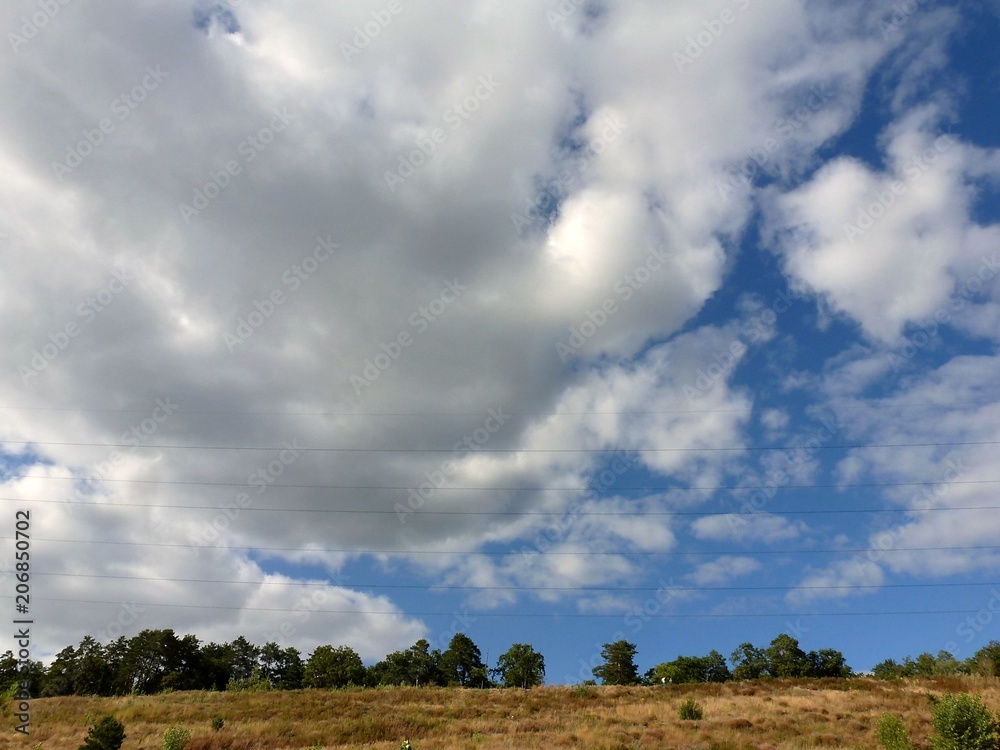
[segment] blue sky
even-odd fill
[[[856,669],[926,651],[968,656],[1000,634],[991,606],[1000,608],[997,535],[1000,291],[999,4],[772,0],[588,3],[478,2],[145,2],[127,10],[17,1],[4,9],[7,46],[0,59],[0,122],[3,381],[0,403],[9,570],[15,509],[31,509],[36,657],[44,659],[87,634],[116,636],[164,626],[208,640],[276,640],[309,653],[319,644],[352,645],[369,663],[424,636],[441,648],[457,630],[469,634],[492,662],[514,642],[530,642],[545,655],[551,683],[586,680],[602,643],[624,637],[637,645],[640,666],[792,633],[805,649],[839,648]]]

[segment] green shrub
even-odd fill
[[[573,686],[570,693],[576,698],[584,699],[585,698],[589,698],[594,692],[592,689],[593,685],[584,683]]]
[[[876,737],[880,744],[887,750],[912,750],[913,746],[909,738],[901,718],[894,713],[886,712],[879,719],[876,726]]]
[[[697,721],[703,719],[703,709],[693,698],[689,698],[680,704],[678,713],[681,720],[688,720]]]
[[[936,735],[931,737],[931,747],[935,750],[996,750],[1000,745],[997,720],[994,714],[983,704],[980,695],[971,696],[963,693],[956,695],[948,693],[936,703],[933,713],[932,725]]]
[[[89,729],[86,739],[78,750],[119,750],[125,738],[124,726],[109,714]]]
[[[175,726],[171,726],[166,731],[164,737],[163,750],[183,750],[191,738],[192,731]]]
[[[217,716],[212,719],[211,723],[212,729],[216,731],[220,731],[223,727],[225,722],[223,718]]]

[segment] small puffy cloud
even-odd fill
[[[829,598],[841,598],[875,593],[880,585],[885,582],[886,576],[881,567],[862,556],[857,556],[851,559],[838,561],[823,570],[807,573],[798,586],[785,595],[788,602],[794,604]]]
[[[718,541],[758,542],[771,543],[779,541],[800,538],[808,530],[804,522],[794,522],[778,515],[763,513],[748,514],[737,513],[703,517],[692,523],[692,533],[699,539]]]
[[[762,569],[761,563],[753,558],[741,556],[721,556],[715,560],[698,565],[696,570],[687,577],[692,583],[700,585],[718,584],[727,582],[735,578],[748,575]]]
[[[843,157],[824,164],[810,181],[786,193],[773,192],[767,206],[769,231],[789,276],[798,287],[814,292],[831,310],[854,318],[874,342],[896,343],[908,325],[927,322],[942,314],[949,323],[962,327],[962,318],[953,314],[963,307],[973,305],[964,284],[989,262],[1000,239],[999,225],[979,226],[973,218],[974,198],[973,175],[983,170],[983,153],[943,131],[944,114],[937,108],[929,105],[914,109],[891,126],[885,137],[886,169],[881,172],[854,158]]]

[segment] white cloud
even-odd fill
[[[761,569],[762,565],[755,558],[734,556],[721,556],[715,560],[698,565],[695,571],[687,577],[693,584],[704,585],[725,583],[735,578],[748,575]]]
[[[808,528],[804,523],[791,521],[778,515],[762,513],[736,513],[702,517],[692,523],[692,531],[697,538],[715,541],[762,542],[770,544],[779,541],[800,538]]]
[[[937,314],[946,315],[944,321],[961,328],[969,328],[954,312],[974,304],[961,286],[989,260],[1000,239],[1000,228],[978,226],[972,218],[975,194],[971,176],[983,169],[982,152],[944,132],[945,117],[938,107],[928,105],[916,108],[900,118],[885,136],[887,170],[878,171],[853,158],[843,157],[825,164],[808,183],[790,192],[773,196],[768,209],[770,226],[786,270],[798,286],[813,291],[836,312],[853,317],[873,340],[895,344],[908,324],[932,322]]]
[[[865,580],[878,584],[890,575],[921,576],[941,581],[954,574],[994,570],[999,556],[991,548],[1000,529],[994,511],[974,508],[996,506],[995,442],[1000,439],[995,391],[1000,360],[990,356],[961,356],[908,381],[905,387],[883,399],[869,400],[839,396],[830,406],[838,411],[850,440],[909,447],[850,450],[839,466],[842,481],[901,482],[900,486],[886,489],[880,502],[908,510],[906,514],[881,515],[863,522],[853,547],[873,550],[852,555],[806,577],[803,584],[817,581],[832,585],[847,585]],[[808,596],[843,596],[860,592],[836,589]]]
[[[766,409],[761,412],[760,419],[762,425],[772,432],[778,432],[786,428],[790,420],[789,415],[784,411],[777,409]]]
[[[807,572],[798,587],[790,591],[785,598],[793,605],[824,598],[839,598],[847,596],[872,595],[877,591],[877,587],[885,582],[885,575],[881,568],[867,560],[853,559],[833,563],[824,570]]]
[[[85,473],[110,450],[85,444],[116,442],[166,396],[182,409],[143,443],[209,446],[272,446],[287,440],[314,447],[448,448],[481,428],[490,408],[518,412],[486,444],[510,453],[457,456],[448,487],[436,488],[422,510],[496,510],[504,516],[395,515],[407,491],[345,487],[410,487],[441,468],[442,454],[311,452],[282,468],[279,486],[258,494],[247,482],[280,452],[131,449],[104,482],[96,492],[102,508],[46,506],[47,536],[183,544],[219,510],[142,509],[124,502],[219,508],[247,492],[253,503],[225,524],[222,547],[270,547],[262,563],[310,559],[332,574],[372,550],[454,551],[529,540],[545,521],[522,512],[567,513],[575,496],[555,488],[588,480],[599,467],[594,456],[531,453],[524,449],[738,445],[750,398],[716,377],[692,406],[683,391],[736,337],[730,329],[704,328],[673,339],[721,285],[752,207],[745,194],[723,195],[718,188],[824,85],[835,93],[768,156],[768,168],[778,177],[802,173],[818,147],[851,125],[869,73],[890,47],[870,37],[873,14],[790,0],[748,7],[690,68],[678,72],[672,55],[728,4],[635,0],[609,8],[599,22],[550,27],[542,7],[530,2],[408,5],[355,57],[340,48],[382,3],[325,5],[295,0],[280,5],[241,3],[235,10],[240,36],[194,29],[190,5],[152,2],[121,8],[67,6],[1,68],[0,215],[7,269],[0,282],[0,336],[5,343],[0,404],[93,411],[2,411],[0,437],[37,441],[25,472]],[[121,546],[100,551],[62,550],[67,567],[85,559],[95,572],[136,568],[178,576],[209,561],[221,571],[246,567],[243,551]],[[503,564],[499,572],[417,554],[412,569],[430,576],[555,582],[594,579],[596,560],[551,558],[529,571]],[[147,613],[144,623],[232,637],[253,619],[250,596],[219,586],[203,596],[237,609]],[[671,526],[620,522],[574,525],[578,547],[671,544]],[[663,452],[643,454],[643,469],[681,481],[716,483],[728,474],[726,457]],[[343,631],[364,654],[406,645],[424,626],[393,614],[394,634],[371,618],[343,619]],[[610,297],[619,305],[571,361],[561,361],[555,348]],[[158,65],[169,74],[121,119],[115,103]],[[141,589],[80,579],[71,592],[79,599],[122,599]],[[552,226],[516,227],[511,217],[544,197],[556,203]],[[5,484],[10,496],[48,500],[66,485],[54,479]],[[627,297],[615,287],[662,248],[670,259]],[[295,271],[327,236],[340,246],[304,278]],[[117,604],[82,610],[75,627],[98,628],[115,616]],[[362,598],[330,588],[346,608],[393,607],[392,597]],[[604,580],[622,580],[635,569],[625,557],[602,561]],[[303,643],[334,638],[318,617],[302,624]],[[387,364],[358,395],[350,381],[377,361]],[[108,295],[121,266],[142,267],[135,281]],[[88,153],[60,180],[52,168],[72,152]],[[234,348],[225,339],[253,316],[252,334]],[[71,634],[49,630],[40,649],[62,648]],[[174,590],[149,583],[140,593],[166,601]],[[447,281],[469,288],[442,308]],[[88,144],[104,117],[113,125],[96,147]],[[9,29],[20,25],[23,8],[3,9]],[[572,415],[574,411],[630,411],[632,415]],[[609,118],[628,122],[619,134],[607,130]],[[796,533],[777,523],[766,538]],[[391,171],[408,172],[401,185],[386,180]]]

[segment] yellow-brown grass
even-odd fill
[[[113,698],[64,697],[31,701],[31,735],[15,734],[10,702],[4,701],[0,750],[10,747],[76,750],[85,737],[87,727],[106,713],[114,714],[126,727],[124,750],[161,748],[166,727],[178,724],[194,733],[187,750],[255,750],[310,747],[398,749],[403,739],[409,739],[415,750],[463,750],[499,748],[698,748],[724,750],[830,747],[877,748],[873,730],[878,717],[887,709],[901,714],[913,738],[922,739],[930,732],[931,705],[926,695],[961,691],[981,693],[991,708],[1000,709],[1000,682],[991,679],[950,677],[908,682],[883,682],[870,679],[762,682],[644,688],[550,687],[528,690],[481,690],[406,688],[368,690],[243,693],[182,692],[156,696]],[[680,721],[677,707],[686,697],[693,697],[704,709],[703,721]],[[222,731],[212,731],[211,720],[218,715],[226,721]]]

